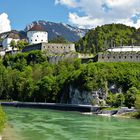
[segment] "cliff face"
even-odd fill
[[[67,97],[62,96],[61,102],[63,103],[65,102],[66,104],[66,102],[70,104],[77,104],[92,105],[98,105],[105,104],[105,99],[107,98],[107,94],[106,93],[103,89],[99,89],[98,91],[80,91],[79,89],[75,88],[70,85],[69,89],[68,87],[68,92],[69,92]]]
[[[62,96],[61,101],[61,103],[77,104],[90,105],[97,105],[102,106],[106,105],[106,100],[108,96],[108,92],[112,92],[113,94],[122,93],[122,89],[120,87],[116,87],[118,86],[114,84],[109,84],[107,88],[108,89],[100,88],[99,89],[92,91],[80,90],[77,88],[75,88],[71,85],[70,85]]]

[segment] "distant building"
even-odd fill
[[[92,60],[95,62],[140,62],[140,46],[125,46],[121,47],[118,47],[109,49],[105,52],[101,53],[98,53]]]
[[[139,52],[140,50],[140,46],[123,46],[121,47],[117,47],[108,49],[107,52]]]
[[[9,34],[3,39],[2,43],[3,49],[11,49],[11,48],[10,44],[13,39],[16,43],[20,40],[20,38],[18,34],[11,33]]]
[[[27,31],[27,37],[30,44],[36,44],[44,42],[48,43],[48,33],[44,30],[42,26],[35,24],[37,25],[34,25],[31,29]]]

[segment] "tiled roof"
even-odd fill
[[[20,39],[20,36],[17,34],[11,33],[7,35],[7,38],[18,39]]]
[[[41,25],[35,24],[32,28],[27,31],[45,31],[45,30]]]

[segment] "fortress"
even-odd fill
[[[123,46],[107,49],[106,51],[99,53],[95,56],[93,58],[93,54],[83,54],[76,52],[75,45],[74,43],[48,43],[48,34],[43,28],[43,27],[37,24],[35,24],[27,31],[27,35],[28,41],[30,45],[27,46],[23,48],[22,52],[26,52],[34,50],[40,50],[46,53],[43,53],[46,55],[49,61],[49,62],[53,63],[57,63],[57,62],[65,59],[78,58],[82,59],[83,64],[84,63],[86,63],[90,60],[94,62],[140,62],[140,46]],[[6,51],[4,50],[11,50],[10,41],[13,40],[16,42],[21,39],[16,35],[16,36],[13,34],[9,34],[3,41],[3,45],[4,51],[3,49],[0,53],[0,55],[4,56]]]
[[[140,46],[121,46],[123,47],[118,47],[109,49],[102,53],[98,53],[93,59],[94,62],[140,62]]]
[[[65,59],[82,58],[80,59],[86,58],[90,58],[94,56],[92,55],[85,54],[81,54],[77,52],[76,53],[75,44],[73,43],[48,43],[48,34],[42,27],[38,25],[34,25],[27,33],[28,40],[30,44],[30,45],[27,46],[23,48],[22,52],[26,52],[34,50],[40,50],[44,52],[47,56],[50,63],[57,63],[57,62]]]
[[[49,62],[52,63],[57,63],[58,61],[70,58],[77,58],[78,56],[76,55],[75,44],[71,43],[48,43],[48,34],[42,27],[38,25],[34,25],[27,33],[28,40],[30,44],[31,45],[26,46],[22,51],[22,52],[26,52],[34,50],[40,50],[44,52],[45,52],[45,53],[48,57]]]

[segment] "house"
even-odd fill
[[[10,33],[3,39],[2,44],[4,50],[7,50],[5,49],[11,50],[12,49],[10,45],[11,41],[13,41],[13,40],[17,43],[20,39],[19,35],[17,34],[15,34],[11,32],[12,33]]]

